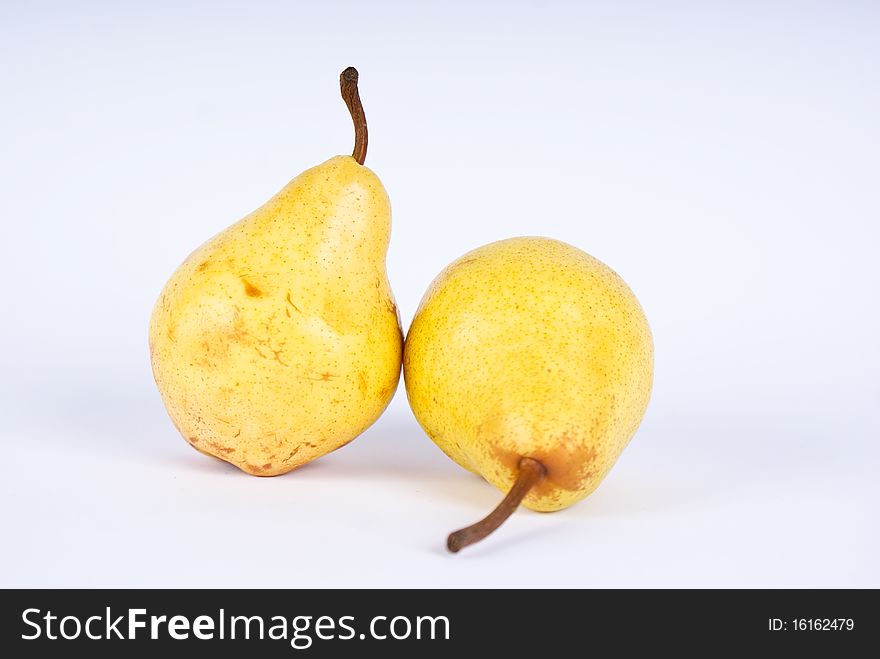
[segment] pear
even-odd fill
[[[300,174],[260,208],[200,246],[181,264],[162,290],[150,320],[149,339],[153,373],[167,411],[182,436],[197,450],[229,462],[250,474],[268,476],[286,473],[353,440],[377,419],[389,403],[398,384],[403,342],[399,316],[386,273],[385,259],[390,235],[390,202],[378,177],[363,165],[367,146],[367,127],[357,87],[358,71],[349,67],[340,76],[341,91],[355,123],[355,146],[353,156],[337,156]]]
[[[549,512],[563,509],[586,497],[599,485],[639,426],[647,406],[652,385],[653,345],[649,325],[635,296],[620,277],[606,265],[573,246],[549,238],[523,237],[499,241],[479,248],[458,259],[437,276],[422,299],[407,336],[404,352],[404,377],[408,399],[415,416],[429,437],[458,465],[477,473],[508,495],[486,519],[449,536],[447,546],[453,553],[493,532],[521,503],[532,510]]]

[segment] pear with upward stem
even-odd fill
[[[385,258],[390,236],[390,206],[388,196],[377,176],[364,165],[367,148],[367,126],[358,91],[358,72],[350,67],[340,75],[340,88],[355,125],[355,146],[352,155],[339,155],[300,174],[260,208],[200,246],[182,263],[164,287],[152,314],[149,333],[151,361],[155,379],[170,417],[187,442],[201,452],[229,462],[252,475],[269,476],[285,473],[348,443],[374,422],[389,403],[398,383],[403,345],[399,317],[386,274]]]

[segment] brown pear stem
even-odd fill
[[[542,463],[532,458],[524,457],[519,460],[519,474],[513,486],[498,506],[482,520],[474,524],[450,534],[447,540],[447,547],[450,552],[456,553],[464,547],[475,543],[485,538],[493,532],[514,512],[531,489],[542,481],[546,475],[546,469]]]
[[[355,142],[352,156],[359,164],[364,165],[368,143],[368,133],[365,115],[358,89],[358,71],[353,67],[348,67],[340,74],[340,84],[341,94],[349,110],[353,121],[355,133]]]

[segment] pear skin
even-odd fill
[[[588,496],[599,485],[638,428],[650,398],[653,368],[653,343],[647,320],[634,294],[613,270],[588,254],[566,243],[546,238],[527,237],[504,240],[478,248],[452,263],[435,279],[422,299],[407,336],[404,354],[404,376],[410,406],[427,435],[452,459],[507,493],[523,478],[529,486],[517,494],[523,505],[537,511],[558,511]]]
[[[396,306],[386,273],[385,260],[390,234],[390,205],[388,195],[376,175],[352,156],[337,156],[300,174],[260,208],[202,245],[183,262],[163,288],[150,320],[149,341],[153,373],[167,411],[182,436],[197,450],[231,463],[251,474],[265,476],[283,474],[348,443],[374,422],[390,402],[399,381],[403,336]],[[358,141],[365,156],[365,124]]]

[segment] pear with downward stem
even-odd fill
[[[647,320],[633,292],[610,267],[571,245],[547,238],[523,236],[485,245],[456,260],[437,276],[423,297],[407,336],[404,354],[404,375],[410,407],[428,436],[456,463],[478,474],[507,494],[499,506],[482,521],[449,535],[447,546],[453,553],[488,536],[522,504],[536,511],[559,511],[590,495],[604,478],[640,424],[650,397],[653,369],[653,343]]]

